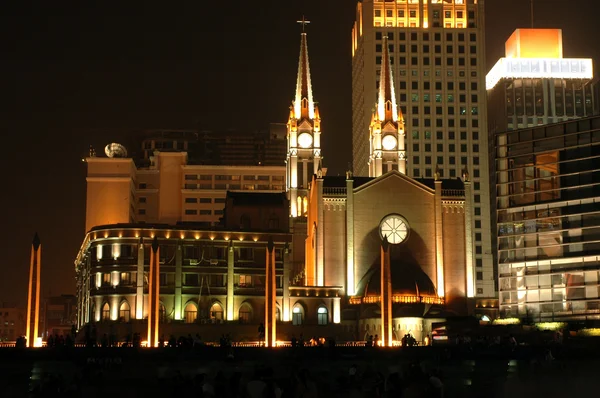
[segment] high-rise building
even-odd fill
[[[517,29],[505,43],[505,57],[499,59],[487,75],[486,82],[489,98],[489,113],[488,117],[490,132],[500,132],[530,127],[593,115],[594,111],[593,66],[591,58],[563,58],[562,29]]]
[[[486,129],[485,50],[483,1],[471,0],[398,0],[394,1],[364,0],[358,3],[355,23],[352,32],[352,75],[353,171],[355,175],[364,176],[369,175],[370,139],[370,123],[377,100],[383,62],[386,37],[394,79],[394,91],[404,119],[405,171],[408,176],[418,178],[432,178],[438,168],[440,178],[459,178],[467,170],[473,185],[471,201],[473,205],[472,232],[472,246],[468,248],[468,253],[476,267],[476,297],[494,297],[496,293],[491,241],[488,231],[491,227],[489,197],[488,140]]]
[[[513,316],[547,320],[568,319],[600,319],[600,242],[600,171],[598,167],[600,155],[600,117],[596,116],[543,126],[498,133],[495,137],[496,151],[498,257],[499,263],[499,303],[501,313],[507,317]]]
[[[136,147],[131,153],[138,166],[148,166],[155,151],[169,152],[178,151],[184,151],[188,153],[188,164],[199,165],[274,166],[283,166],[286,152],[286,126],[282,123],[271,123],[268,131],[244,131],[228,130],[220,131],[167,129],[163,130],[143,130],[135,134]]]

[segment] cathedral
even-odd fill
[[[296,87],[286,126],[286,153],[279,166],[213,166],[190,162],[185,149],[155,149],[149,163],[142,166],[126,155],[98,157],[93,152],[86,160],[88,167],[87,186],[86,235],[76,259],[79,328],[90,325],[122,336],[137,330],[147,337],[149,345],[155,345],[160,335],[184,335],[200,333],[205,339],[215,341],[226,332],[239,341],[265,340],[269,346],[301,335],[330,337],[340,341],[364,340],[373,335],[384,336],[390,346],[408,333],[420,341],[431,332],[432,324],[452,316],[472,314],[474,303],[474,269],[471,250],[471,183],[466,169],[461,179],[442,179],[438,172],[433,179],[417,179],[406,176],[407,154],[403,116],[396,102],[392,70],[385,40],[378,95],[368,132],[370,147],[367,176],[356,176],[349,170],[345,176],[327,176],[321,144],[321,115],[313,97],[306,32],[302,32]],[[218,223],[203,222],[200,217],[213,211],[207,205],[221,204]]]

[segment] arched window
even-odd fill
[[[119,320],[122,322],[129,322],[130,320],[130,307],[127,301],[123,301],[120,306],[119,311]]]
[[[223,309],[221,305],[217,302],[214,302],[210,309],[210,319],[219,321],[223,320]]]
[[[327,325],[328,323],[328,311],[326,307],[322,306],[320,307],[319,307],[317,312],[318,320],[318,325]]]
[[[301,304],[297,304],[293,307],[292,314],[292,324],[295,325],[301,325],[303,324],[304,316],[304,309]]]
[[[303,215],[306,216],[308,212],[308,201],[307,197],[304,197],[303,200]]]
[[[301,216],[302,214],[302,197],[300,196],[298,196],[296,201],[297,203],[297,216]]]
[[[251,323],[252,321],[252,309],[250,305],[246,303],[242,304],[242,305],[239,310],[239,322],[242,323]]]
[[[188,302],[185,307],[184,310],[185,319],[185,323],[192,323],[196,322],[198,314],[197,307],[195,303],[193,302]]]
[[[106,321],[110,320],[110,307],[108,303],[104,303],[103,307],[102,308],[102,315],[101,317],[102,321]]]
[[[276,320],[277,322],[281,321],[281,314],[280,309],[277,305],[276,310]]]

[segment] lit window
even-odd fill
[[[319,307],[317,312],[318,318],[318,325],[327,325],[328,323],[328,312],[326,307]]]

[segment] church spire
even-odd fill
[[[388,41],[388,37],[384,35],[382,44],[383,48],[381,73],[380,77],[379,92],[377,102],[377,115],[380,121],[389,121],[398,122],[398,110],[395,95],[391,61],[389,52]]]
[[[312,119],[314,118],[315,108],[312,91],[307,44],[307,36],[304,30],[305,25],[311,22],[304,19],[298,23],[302,23],[303,27],[303,31],[301,34],[301,41],[296,90],[294,102],[294,112],[297,118],[307,118]]]

